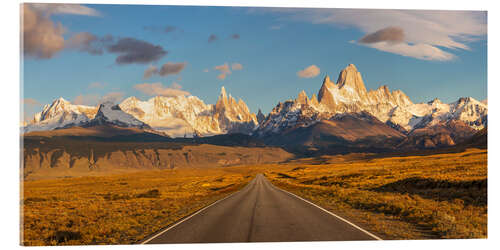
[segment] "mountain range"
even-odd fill
[[[112,126],[127,128],[135,128],[171,137],[207,137],[217,135],[245,134],[259,139],[270,145],[311,150],[344,151],[363,150],[429,148],[454,145],[471,137],[477,132],[487,127],[487,101],[480,102],[471,97],[463,97],[452,103],[443,103],[438,98],[425,103],[415,103],[401,90],[390,91],[387,85],[367,91],[361,74],[352,63],[340,72],[336,82],[332,82],[328,74],[324,79],[317,95],[313,94],[310,99],[303,90],[298,94],[297,98],[278,103],[269,114],[265,115],[259,110],[258,114],[251,113],[243,100],[234,98],[222,87],[220,95],[215,104],[206,104],[196,96],[177,96],[173,97],[157,96],[145,101],[130,97],[116,105],[112,103],[103,103],[98,106],[74,105],[60,97],[51,104],[44,106],[42,111],[34,116],[34,119],[22,128],[25,134],[35,131],[43,131],[75,127]]]

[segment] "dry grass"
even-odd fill
[[[239,189],[252,179],[253,175],[244,169],[221,168],[217,169],[175,170],[150,171],[109,176],[70,178],[52,180],[24,181],[23,211],[24,216],[22,225],[24,229],[22,237],[22,245],[64,245],[87,244],[130,244],[142,239],[148,235]]]
[[[424,156],[393,157],[328,164],[316,165],[313,159],[300,163],[296,162],[287,166],[267,167],[266,175],[274,184],[349,218],[386,239],[463,238],[487,238],[487,150],[470,149],[462,153],[439,154]]]
[[[117,244],[128,244],[136,242],[189,214],[241,188],[258,173],[264,173],[275,185],[290,191],[340,215],[345,217],[385,239],[472,238],[487,238],[487,150],[471,149],[461,153],[438,154],[425,156],[414,156],[379,158],[364,159],[359,153],[352,157],[345,156],[340,160],[310,159],[294,161],[286,164],[274,164],[202,169],[154,170],[116,175],[29,181],[24,182],[23,212],[24,216],[23,224],[24,230],[22,244],[27,245]]]

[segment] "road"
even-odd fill
[[[259,174],[246,186],[241,190],[225,198],[220,200],[173,225],[142,241],[141,244],[186,243],[214,243],[237,242],[280,242],[303,241],[339,241],[362,240],[376,240],[380,238],[337,216],[295,195],[274,186],[263,176]]]

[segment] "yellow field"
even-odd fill
[[[56,245],[79,244],[130,244],[142,239],[148,235],[239,189],[254,177],[248,170],[242,171],[232,168],[220,169],[190,170],[173,170],[151,171],[109,176],[72,178],[50,180],[28,181],[24,183],[23,211],[24,215],[24,232],[22,241],[23,245]]]
[[[486,198],[487,166],[487,150],[471,149],[461,153],[382,158],[363,155],[300,160],[283,164],[277,164],[201,169],[189,169],[149,171],[116,175],[29,181],[24,182],[23,212],[24,220],[22,224],[24,228],[22,243],[26,245],[107,244],[128,244],[133,243],[215,201],[241,188],[258,173],[264,173],[275,185],[301,196],[354,222],[385,239],[464,238],[483,238],[487,236],[487,203]]]
[[[340,163],[316,165],[297,163],[289,166],[269,167],[266,175],[275,185],[292,192],[340,215],[344,216],[386,239],[468,238],[487,238],[487,150],[470,149],[462,153],[440,154],[420,156],[397,157],[349,161]]]

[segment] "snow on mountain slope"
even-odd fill
[[[137,119],[133,116],[129,114],[122,111],[118,104],[117,106],[111,102],[105,102],[100,104],[97,113],[93,119],[89,121],[79,124],[84,127],[88,127],[102,125],[114,125],[120,127],[132,127],[144,129],[150,129],[150,126],[141,121]]]
[[[132,115],[139,120],[148,124],[156,130],[164,132],[174,137],[191,136],[195,134],[204,136],[209,135],[240,132],[249,134],[257,125],[257,119],[255,114],[250,113],[247,106],[241,99],[237,102],[232,96],[228,95],[222,86],[221,94],[215,105],[206,104],[196,96],[184,96],[166,97],[160,96],[154,97],[146,101],[142,101],[134,97],[130,97],[124,100],[120,105],[123,110]]]
[[[365,111],[393,127],[402,128],[407,131],[419,128],[432,126],[452,120],[463,122],[472,128],[478,130],[484,128],[487,122],[487,105],[470,97],[462,98],[455,102],[446,104],[437,99],[426,103],[420,103],[414,104],[407,95],[400,90],[390,91],[388,87],[384,85],[375,90],[367,91],[364,84],[361,74],[352,63],[340,72],[337,83],[332,82],[328,75],[324,78],[323,83],[318,93],[318,98],[314,95],[309,99],[303,90],[296,99],[280,102],[260,124],[257,133],[264,134],[269,132],[276,133],[297,126],[308,126],[321,120],[328,119],[336,114],[343,113],[357,113]]]
[[[44,106],[42,111],[34,115],[34,119],[25,126],[23,130],[25,132],[47,130],[51,130],[57,128],[61,128],[67,126],[76,125],[93,119],[97,112],[97,107],[86,106],[82,105],[76,105],[72,104],[61,97],[52,102],[52,104],[48,104]]]

